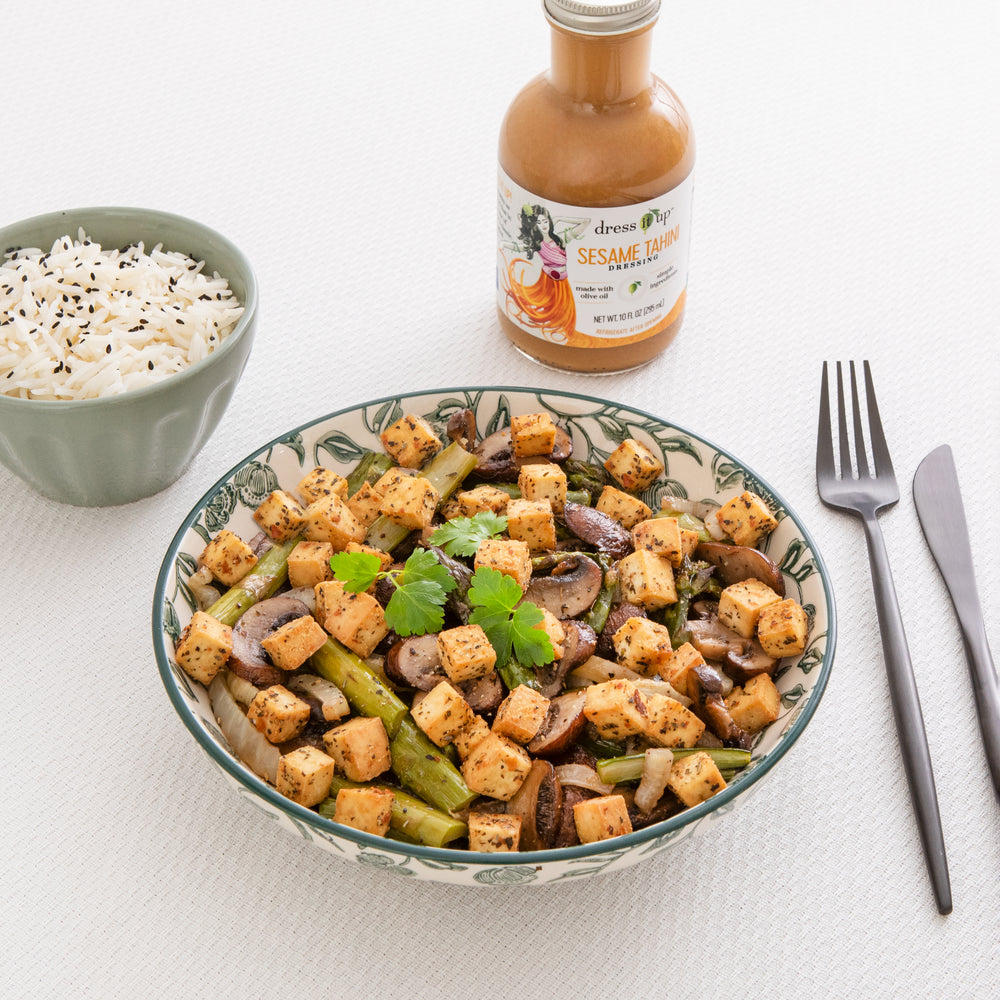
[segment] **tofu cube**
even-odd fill
[[[645,733],[648,715],[644,697],[630,680],[617,678],[587,687],[583,714],[595,727],[601,736],[613,740],[623,740],[630,736]]]
[[[222,529],[207,545],[200,556],[199,563],[209,569],[215,579],[229,587],[235,585],[256,565],[258,558],[248,544],[227,529]]]
[[[647,727],[645,735],[650,742],[660,747],[691,747],[695,746],[706,728],[705,723],[696,715],[679,702],[668,696],[660,694],[647,694],[645,697],[648,715]]]
[[[771,677],[765,673],[754,676],[741,687],[734,687],[725,701],[734,722],[742,729],[752,734],[758,732],[777,719],[780,711],[781,703],[780,695]]]
[[[693,558],[696,549],[701,539],[698,531],[682,528],[680,532],[681,538],[681,551],[682,559],[685,557]]]
[[[247,718],[272,744],[279,744],[292,739],[301,733],[309,719],[311,710],[309,704],[281,685],[274,685],[266,689],[259,691],[250,704],[247,711]]]
[[[461,771],[469,788],[476,793],[504,801],[511,799],[520,787],[531,768],[531,758],[525,749],[502,735],[493,732],[478,742],[461,766]]]
[[[716,517],[722,530],[738,545],[754,546],[765,535],[777,527],[777,521],[771,514],[763,500],[756,494],[750,491],[745,491],[740,495],[731,499],[716,512]]]
[[[632,826],[625,801],[622,795],[614,794],[585,800],[573,806],[574,820],[578,837],[582,844],[592,843],[632,832]]]
[[[376,521],[380,514],[383,497],[381,492],[377,490],[374,486],[366,481],[359,488],[356,492],[347,499],[347,506],[358,522],[366,530]]]
[[[449,679],[455,683],[459,683],[483,677],[494,669],[496,662],[496,653],[481,625],[472,624],[444,630],[437,635],[438,650],[443,667]]]
[[[632,528],[632,538],[635,549],[649,551],[668,559],[673,567],[680,567],[683,553],[682,548],[681,531],[678,518],[669,516],[662,516],[641,521]]]
[[[553,648],[555,659],[559,660],[563,655],[566,635],[564,626],[556,616],[546,608],[541,608],[544,620],[533,627],[544,631],[548,635]]]
[[[366,592],[354,593],[346,590],[342,582],[335,580],[317,584],[314,590],[316,597],[316,618],[327,632],[362,658],[369,656],[388,632],[383,609],[375,597]]]
[[[673,567],[668,559],[646,550],[636,550],[619,561],[619,581],[623,600],[650,609],[658,609],[677,602],[677,595]]]
[[[672,648],[669,629],[659,623],[645,617],[631,617],[614,633],[613,642],[618,662],[643,676],[650,677],[657,676],[662,665],[668,660],[672,653]]]
[[[518,851],[522,820],[521,816],[480,812],[474,812],[469,815],[468,828],[469,850],[481,852],[514,852]]]
[[[380,571],[386,571],[393,563],[393,558],[391,553],[385,551],[372,546],[357,542],[352,542],[347,545],[344,551],[349,553],[354,552],[358,552],[376,556],[380,562]],[[370,589],[374,589],[375,584],[373,583]]]
[[[175,651],[176,662],[189,676],[207,686],[226,663],[232,650],[232,628],[204,612],[196,610],[182,632]]]
[[[555,445],[556,426],[548,413],[532,413],[511,417],[511,438],[514,455],[518,457],[547,456],[551,454]]]
[[[638,498],[615,487],[609,485],[604,487],[603,491],[595,504],[595,508],[613,518],[623,525],[626,529],[630,529],[640,522],[653,516],[651,508]]]
[[[349,780],[361,782],[369,781],[391,768],[390,746],[384,725],[378,717],[354,717],[325,733],[323,739],[329,755],[335,762],[337,767]]]
[[[756,578],[749,578],[724,588],[720,595],[718,609],[718,619],[745,639],[753,638],[757,630],[758,618],[763,609],[780,601],[780,596],[764,583]]]
[[[651,486],[664,471],[664,464],[651,450],[647,445],[633,438],[626,438],[611,454],[605,462],[604,467],[626,491],[640,492]]]
[[[757,637],[762,647],[768,655],[777,658],[800,655],[805,649],[808,636],[808,620],[804,609],[795,601],[790,598],[766,606],[759,613],[757,623]]]
[[[685,642],[669,655],[659,669],[660,676],[672,686],[677,692],[693,699],[696,693],[696,684],[692,684],[691,672],[695,667],[707,665],[703,656],[690,642]]]
[[[343,551],[350,542],[355,541],[360,542],[364,540],[365,530],[355,517],[345,502],[335,494],[331,494],[315,501],[307,507],[305,514],[304,533],[307,540],[329,542],[337,552]]]
[[[524,685],[519,685],[507,695],[497,710],[492,728],[493,733],[508,737],[516,743],[527,744],[535,736],[547,717],[550,701],[540,693]]]
[[[343,500],[347,500],[348,483],[346,478],[324,467],[316,467],[298,483],[297,491],[306,506],[321,498],[334,494]]]
[[[525,541],[514,539],[486,539],[479,543],[474,561],[474,568],[488,567],[512,577],[522,589],[526,590],[531,577],[532,567],[530,549]]]
[[[554,512],[561,512],[565,504],[568,486],[567,476],[561,467],[553,463],[544,462],[523,465],[519,471],[518,484],[522,499],[535,501],[548,500]]]
[[[295,802],[308,808],[314,807],[328,797],[335,768],[335,763],[333,759],[314,746],[308,745],[297,748],[279,759],[276,781],[276,787],[279,792]]]
[[[411,414],[403,417],[384,431],[380,436],[384,449],[398,465],[417,470],[442,449],[443,444],[425,418]]]
[[[555,548],[556,530],[554,513],[549,500],[510,499],[507,508],[508,525],[507,530],[511,539],[521,540],[527,544],[532,552],[539,552]]]
[[[342,788],[337,792],[333,821],[376,836],[385,836],[389,829],[395,796],[391,788],[363,787],[361,788]]]
[[[710,798],[726,787],[726,783],[711,756],[703,751],[683,756],[674,761],[666,787],[686,806],[691,807]]]
[[[474,723],[474,713],[462,695],[448,681],[441,681],[418,702],[411,708],[411,714],[418,727],[439,747],[444,747],[460,733]]]
[[[270,657],[274,665],[285,671],[295,671],[327,641],[327,633],[311,615],[305,615],[287,622],[266,636],[261,641],[261,645]]]
[[[500,515],[505,515],[509,498],[508,492],[483,484],[467,491],[460,491],[456,494],[455,501],[458,516],[472,517],[479,513],[488,511]]]
[[[313,541],[302,541],[297,544],[288,557],[288,575],[289,583],[293,588],[314,587],[318,583],[332,579],[332,572],[329,561],[334,553],[333,545],[329,542]]]
[[[477,744],[492,732],[489,725],[482,716],[474,715],[472,721],[455,734],[451,741],[460,759],[465,761]]]
[[[282,542],[291,539],[302,531],[306,518],[305,511],[292,495],[282,490],[275,490],[270,493],[253,513],[253,519],[272,540]]]
[[[426,478],[417,476],[404,477],[400,476],[387,485],[383,491],[380,512],[394,523],[412,529],[422,529],[429,526],[442,496]]]

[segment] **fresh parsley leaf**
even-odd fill
[[[367,591],[380,575],[381,561],[375,554],[361,552],[340,552],[333,555],[329,561],[336,580],[344,582],[345,590],[356,593]]]
[[[452,519],[434,531],[430,538],[431,543],[440,546],[449,556],[474,556],[481,542],[496,536],[506,530],[508,522],[506,517],[484,510],[471,517],[459,517]]]
[[[406,637],[440,631],[444,621],[443,604],[446,596],[440,585],[429,580],[418,580],[403,585],[399,585],[388,602],[385,610],[386,624],[401,636]]]
[[[468,599],[472,610],[469,621],[482,627],[497,655],[497,666],[503,668],[512,656],[522,663],[538,666],[552,661],[555,657],[550,638],[544,631],[534,627],[544,621],[541,609],[533,603],[523,601],[523,591],[514,579],[490,567],[481,567],[474,573],[468,592]]]
[[[457,586],[456,582],[446,567],[442,565],[432,551],[418,548],[414,550],[407,560],[396,582],[398,586],[408,586],[420,581],[428,581],[437,584],[442,590],[444,596]]]

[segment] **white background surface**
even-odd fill
[[[910,482],[919,459],[940,442],[955,449],[992,647],[1000,652],[1000,592],[995,564],[1000,422],[997,168],[1000,124],[996,5],[980,2],[669,2],[656,29],[654,67],[684,99],[698,135],[697,191],[687,323],[669,352],[642,371],[599,379],[550,372],[521,359],[500,335],[493,308],[495,151],[500,116],[516,90],[548,62],[548,30],[536,0],[423,4],[51,3],[10,8],[3,33],[0,222],[85,204],[145,205],[196,217],[230,236],[256,263],[263,297],[257,345],[224,422],[182,479],[159,496],[120,509],[78,510],[46,501],[0,469],[0,506],[8,527],[0,581],[6,636],[0,657],[3,684],[0,852],[0,993],[5,997],[589,997],[625,996],[995,997],[1000,976],[1000,811],[988,781],[958,629],[912,508]],[[223,472],[271,437],[331,410],[399,391],[472,383],[542,386],[602,395],[658,413],[725,446],[773,483],[809,525],[832,572],[840,616],[839,650],[827,693],[805,735],[753,798],[717,830],[617,876],[543,889],[468,890],[414,883],[346,864],[259,822],[254,809],[231,793],[171,710],[156,671],[149,641],[151,594],[162,553],[184,514]],[[882,518],[917,675],[936,774],[956,905],[950,917],[936,914],[894,736],[860,524],[820,506],[812,475],[821,360],[870,358],[903,500]]]

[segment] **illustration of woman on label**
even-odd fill
[[[546,339],[556,343],[565,343],[575,333],[576,311],[571,285],[567,278],[567,242],[581,236],[589,223],[588,219],[560,219],[555,223],[548,210],[540,205],[525,205],[521,210],[519,242],[507,247],[525,255],[508,261],[505,276],[506,310],[511,319],[528,328],[533,328]],[[535,270],[530,263],[537,252],[542,268],[533,282],[529,277]]]

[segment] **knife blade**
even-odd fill
[[[926,456],[917,468],[913,482],[913,496],[919,520],[927,543],[946,585],[959,622],[973,686],[980,727],[995,793],[1000,801],[1000,686],[988,644],[982,610],[975,578],[969,534],[952,451],[948,445],[941,445]]]

